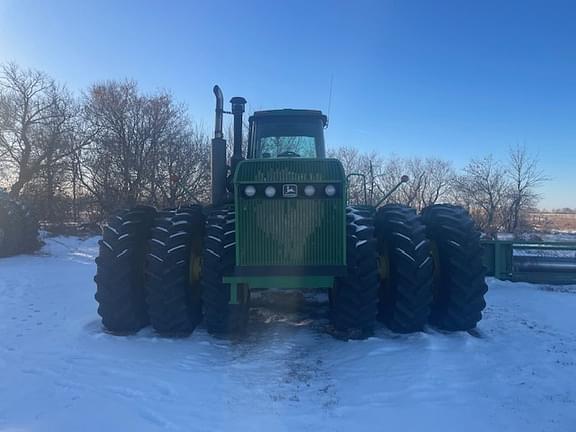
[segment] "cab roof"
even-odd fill
[[[284,117],[303,117],[320,118],[322,121],[324,126],[326,126],[328,122],[327,116],[323,114],[320,110],[294,109],[280,109],[276,110],[272,110],[256,111],[250,118],[250,120],[255,119],[265,118]]]

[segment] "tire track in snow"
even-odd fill
[[[330,416],[334,407],[338,405],[338,397],[336,383],[326,365],[325,353],[333,339],[323,331],[322,319],[303,319],[301,312],[286,311],[282,312],[266,309],[258,309],[253,311],[251,318],[250,332],[247,338],[230,346],[230,378],[239,382],[241,386],[250,389],[258,389],[257,399],[252,392],[251,404],[256,404],[263,410],[271,410],[279,415],[288,410],[303,410]]]

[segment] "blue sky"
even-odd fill
[[[145,90],[167,89],[187,105],[197,121],[211,129],[213,107],[212,84],[220,83],[227,98],[240,94],[248,99],[250,109],[291,107],[327,109],[331,76],[333,92],[327,141],[329,146],[351,145],[367,150],[376,149],[385,154],[435,156],[453,160],[456,167],[461,167],[472,157],[490,154],[505,159],[508,147],[520,144],[541,157],[541,166],[552,179],[542,190],[544,207],[576,207],[576,9],[576,2],[568,1],[421,0],[339,1],[220,1],[0,0],[0,62],[10,60],[26,66],[42,69],[77,92],[98,80],[135,78]]]

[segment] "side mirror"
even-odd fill
[[[405,175],[402,175],[400,180],[402,184],[403,183],[407,183],[409,180],[409,176]]]

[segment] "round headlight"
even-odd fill
[[[325,188],[325,194],[330,197],[334,196],[336,193],[336,189],[334,185],[327,185]]]
[[[304,194],[309,197],[313,196],[315,194],[316,190],[314,186],[312,185],[306,185],[304,189]]]
[[[253,197],[256,193],[256,189],[254,186],[250,185],[248,186],[246,186],[244,190],[244,194],[248,197]]]
[[[267,186],[264,192],[267,197],[270,198],[274,197],[276,194],[276,188],[273,186]]]

